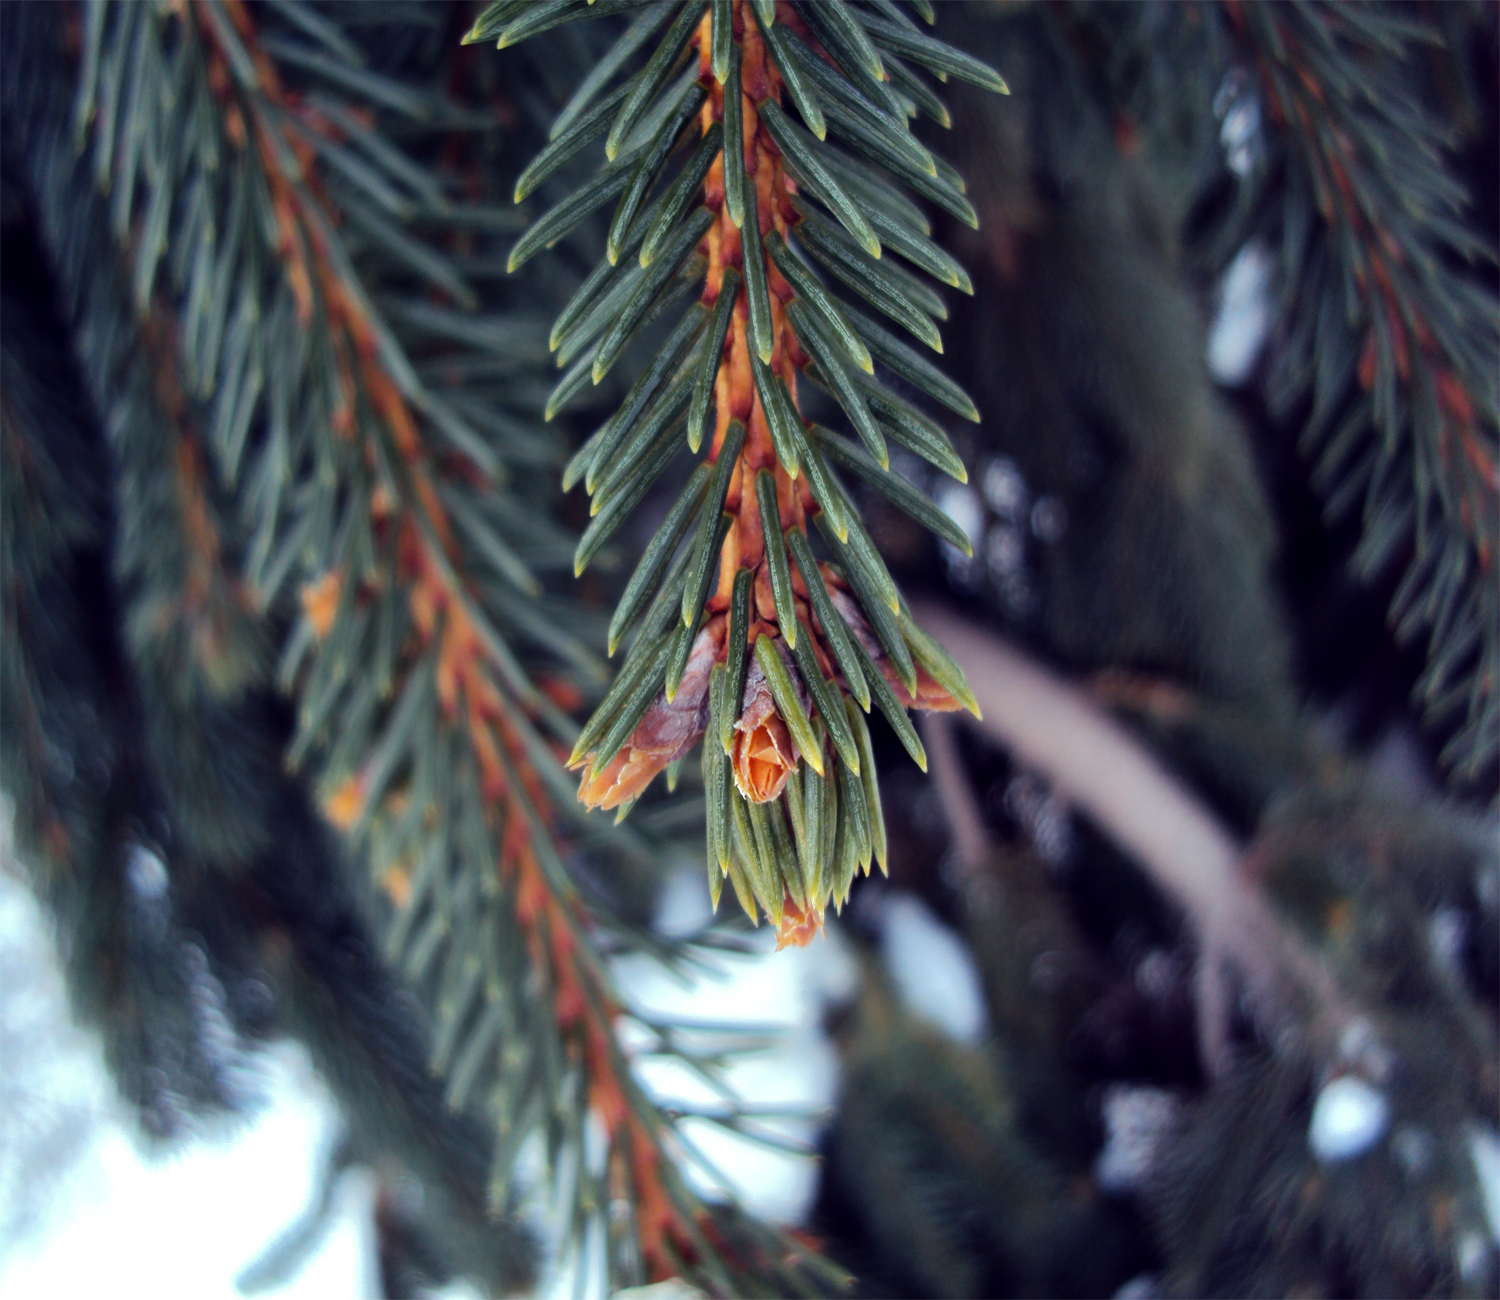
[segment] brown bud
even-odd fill
[[[725,634],[725,619],[712,619],[697,635],[674,700],[668,702],[664,691],[660,692],[625,745],[610,763],[592,779],[585,775],[578,797],[586,806],[612,809],[640,794],[657,774],[690,750],[706,730],[708,719],[708,687],[711,668],[719,657]]]
[[[830,594],[835,605],[848,624],[853,634],[878,668],[902,706],[929,711],[956,711],[964,706],[941,686],[921,664],[916,664],[916,695],[908,691],[872,631],[863,613],[853,598],[838,586],[830,584]]]
[[[735,783],[741,795],[752,803],[769,803],[780,795],[790,775],[797,767],[799,756],[786,725],[778,713],[769,683],[753,656],[747,670],[741,715],[736,724],[731,757]],[[801,686],[800,680],[791,666],[794,680]]]
[[[327,572],[323,576],[304,585],[300,593],[302,605],[315,634],[320,640],[326,638],[334,622],[341,594],[342,573],[338,568]]]
[[[777,928],[777,951],[789,946],[804,947],[822,934],[824,926],[822,909],[811,904],[805,912],[788,895],[784,901],[781,920]]]

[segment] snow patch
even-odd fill
[[[1475,1125],[1468,1130],[1468,1147],[1482,1194],[1483,1202],[1492,1238],[1500,1244],[1500,1136],[1492,1129]]]
[[[1269,290],[1272,272],[1272,257],[1260,242],[1250,242],[1238,253],[1223,276],[1219,290],[1219,309],[1209,337],[1208,362],[1211,373],[1220,383],[1230,386],[1241,384],[1249,378],[1265,341],[1271,324],[1272,308]]]
[[[1095,1178],[1103,1192],[1121,1194],[1142,1187],[1150,1175],[1161,1143],[1179,1113],[1180,1103],[1172,1093],[1164,1089],[1142,1086],[1112,1085],[1105,1090],[1101,1109],[1108,1138],[1095,1163]]]
[[[820,1027],[824,1007],[852,996],[858,980],[857,963],[836,925],[830,924],[823,937],[806,947],[774,952],[774,936],[765,926],[755,934],[753,954],[716,957],[717,974],[695,972],[687,984],[644,955],[627,955],[613,962],[614,974],[630,1008],[648,1019],[766,1029],[772,1040],[769,1047],[731,1059],[722,1073],[731,1092],[752,1109],[795,1114],[763,1114],[750,1121],[756,1130],[783,1142],[810,1144],[837,1093],[837,1056]],[[813,1155],[774,1150],[706,1118],[683,1119],[682,1135],[719,1172],[746,1209],[775,1221],[794,1224],[805,1218],[816,1190],[817,1170]],[[724,1095],[684,1064],[665,1056],[636,1056],[635,1069],[644,1089],[663,1106],[721,1114],[729,1109]],[[683,920],[692,912],[694,891],[702,887],[700,870],[668,886],[660,914],[663,921]],[[719,1193],[719,1182],[686,1152],[676,1152],[685,1177],[706,1196]],[[652,1041],[640,1025],[632,1032],[627,1021],[621,1028],[627,1051]],[[730,897],[721,906],[737,906]],[[714,1042],[730,1043],[722,1034]]]
[[[1308,1137],[1314,1155],[1322,1163],[1334,1163],[1360,1156],[1369,1150],[1384,1134],[1390,1118],[1390,1109],[1386,1096],[1357,1075],[1343,1075],[1330,1080],[1321,1090],[1314,1104]]]
[[[920,899],[905,892],[894,892],[884,899],[877,919],[881,929],[881,951],[884,964],[908,1011],[962,1043],[974,1044],[983,1040],[989,1032],[980,976],[971,956],[956,933],[938,920]]]
[[[8,1255],[0,1271],[0,1293],[12,1295],[107,1295],[115,1298],[177,1296],[238,1300],[235,1276],[258,1257],[291,1225],[315,1195],[320,1158],[338,1122],[332,1102],[301,1049],[282,1045],[267,1053],[271,1107],[228,1141],[202,1138],[172,1157],[143,1155],[122,1115],[100,1126],[79,1172],[83,1185],[48,1233]],[[378,1294],[373,1217],[374,1181],[367,1175],[344,1179],[328,1232],[304,1265],[281,1286],[261,1293],[268,1297],[373,1297]]]
[[[695,869],[671,872],[664,883],[656,903],[654,923],[658,933],[670,938],[678,938],[698,932],[712,920],[714,915],[702,869]]]

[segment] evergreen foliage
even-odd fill
[[[1241,184],[1221,248],[1260,232],[1280,251],[1282,341],[1268,391],[1274,410],[1301,413],[1303,449],[1314,459],[1313,480],[1335,515],[1361,507],[1364,535],[1352,563],[1368,579],[1397,563],[1405,569],[1389,614],[1400,640],[1426,631],[1428,668],[1415,689],[1433,717],[1457,724],[1443,756],[1461,778],[1475,779],[1492,767],[1500,750],[1500,590],[1494,540],[1500,527],[1500,383],[1494,367],[1500,311],[1488,276],[1496,251],[1464,218],[1469,195],[1443,165],[1452,134],[1405,90],[1410,69],[1442,40],[1435,24],[1399,9],[1350,10],[1332,4],[1273,8],[1232,5],[1226,9],[1233,38],[1257,78],[1266,110],[1278,127],[1265,156]]]
[[[1463,41],[1493,39],[1493,13],[1296,4],[949,6],[876,0],[498,0],[485,6],[380,0],[93,0],[76,7],[0,3],[4,304],[0,325],[0,771],[36,890],[56,918],[73,996],[149,1132],[169,1138],[202,1112],[246,1106],[238,1071],[252,1044],[286,1031],[306,1041],[350,1125],[334,1163],[395,1160],[425,1191],[386,1245],[391,1293],[467,1275],[495,1294],[533,1287],[544,1260],[522,1206],[544,1201],[560,1275],[607,1292],[673,1276],[714,1295],[840,1292],[951,1294],[1109,1292],[1147,1268],[1173,1292],[1485,1293],[1496,1275],[1468,1144],[1496,1107],[1493,829],[1452,806],[1395,807],[1312,734],[1272,567],[1282,507],[1266,499],[1252,443],[1211,386],[1184,268],[1214,278],[1253,239],[1278,249],[1280,297],[1264,379],[1271,422],[1294,426],[1330,516],[1362,506],[1356,573],[1403,572],[1390,609],[1397,637],[1427,633],[1426,670],[1417,685],[1456,789],[1490,797],[1500,745],[1495,240],[1473,217],[1436,99],[1471,86]],[[641,1014],[613,973],[625,953],[694,979],[747,942],[738,915],[668,941],[646,919],[663,865],[704,860],[716,910],[726,881],[748,920],[804,945],[862,889],[878,917],[877,866],[947,910],[978,961],[993,1037],[957,1045],[914,1022],[870,962],[833,1035],[844,1066],[813,1241],[743,1211],[691,1137],[696,1122],[754,1136],[756,1111],[723,1077],[758,1034]],[[1074,673],[1242,839],[1245,881],[1272,938],[1217,935],[1080,821],[1064,871],[1007,761],[913,711],[981,713],[959,663],[912,615],[946,572],[1008,632]],[[1099,1094],[1144,1079],[1184,1099],[1134,1200],[1098,1195]],[[1362,1161],[1321,1164],[1304,1139],[1320,1088],[1347,1072],[1384,1088],[1395,1136]],[[632,1070],[635,1055],[671,1057],[724,1096],[714,1108],[659,1105]],[[1229,166],[1218,133],[1231,90],[1264,111],[1247,162]],[[1146,947],[1195,972],[1145,1011]],[[997,560],[999,532],[1034,561],[1032,587]],[[292,1267],[305,1223],[245,1283]],[[1436,950],[1440,918],[1462,929],[1457,957]],[[964,175],[928,147],[950,129]],[[971,776],[1005,797],[966,807]]]
[[[601,952],[645,946],[676,965],[688,959],[621,917],[588,906],[562,855],[599,851],[647,862],[662,851],[623,829],[582,825],[552,746],[572,744],[575,729],[551,697],[588,687],[600,672],[569,608],[537,601],[543,575],[568,557],[555,528],[519,504],[556,457],[530,424],[541,336],[524,311],[470,312],[487,244],[517,225],[509,210],[486,201],[498,139],[494,116],[477,111],[485,81],[448,92],[457,43],[418,10],[345,10],[335,26],[313,9],[209,4],[182,12],[152,5],[93,5],[70,33],[60,11],[6,11],[20,49],[7,105],[8,139],[58,274],[115,468],[112,563],[127,676],[139,699],[145,781],[163,803],[123,809],[175,879],[211,868],[229,891],[248,865],[290,852],[281,763],[314,770],[326,814],[368,858],[370,882],[386,901],[385,954],[426,999],[447,1107],[489,1115],[494,1142],[421,1129],[435,1097],[426,1078],[394,1078],[376,1105],[398,1130],[403,1109],[415,1123],[399,1149],[418,1173],[450,1177],[448,1149],[459,1142],[472,1241],[459,1221],[443,1231],[455,1266],[509,1290],[533,1267],[524,1234],[484,1220],[510,1205],[516,1152],[533,1132],[544,1136],[548,1165],[571,1194],[572,1249],[598,1249],[593,1221],[624,1187],[636,1212],[604,1249],[612,1282],[694,1271],[726,1293],[746,1267],[769,1279],[815,1269],[811,1254],[725,1206],[706,1207],[661,1152],[673,1124],[639,1092],[613,1034],[620,1005]],[[83,628],[58,645],[27,638],[14,645],[6,718],[36,716],[30,751],[6,752],[28,839],[57,883],[96,856],[102,879],[120,880],[121,835],[84,838],[60,825],[32,754],[50,744],[81,765],[89,729],[54,723],[38,695],[76,713],[49,666],[85,662]],[[361,1055],[380,1048],[379,980],[353,997],[340,979],[302,1026],[316,1038],[334,1007],[342,1035],[324,1063],[352,1094],[379,1082],[359,1077]],[[25,568],[6,582],[9,600],[33,584],[29,567],[75,535],[62,508],[35,544],[24,533],[6,552]],[[254,721],[277,686],[299,702],[294,736]],[[9,522],[46,505],[41,489],[8,474]],[[94,893],[79,924],[109,930],[110,895]],[[6,632],[21,636],[36,616],[12,605]],[[602,1161],[590,1153],[589,1115],[607,1135]],[[489,1160],[488,1191],[473,1186],[472,1162]],[[673,1026],[653,1027],[665,1051],[677,1051]],[[316,960],[292,938],[292,970]]]
[[[602,170],[539,217],[510,252],[512,270],[613,199],[605,256],[555,321],[550,341],[565,372],[545,407],[548,420],[606,375],[633,342],[686,291],[699,295],[616,409],[568,463],[564,486],[582,482],[593,500],[574,563],[580,574],[686,445],[696,454],[713,426],[707,454],[636,567],[609,628],[611,655],[640,623],[615,684],[582,730],[569,764],[584,769],[582,801],[625,812],[659,770],[680,761],[702,734],[709,886],[716,907],[726,878],[754,922],[763,908],[783,942],[805,943],[821,929],[825,908],[846,902],[856,871],[886,866],[883,817],[864,714],[875,701],[920,767],[926,760],[905,708],[975,707],[958,668],[917,628],[830,460],[851,470],[964,551],[969,542],[920,491],[890,471],[889,438],[965,482],[968,476],[941,425],[888,387],[876,371],[973,421],[974,403],[918,352],[849,304],[849,294],[939,353],[946,304],[917,272],[972,293],[963,269],[930,239],[931,225],[904,191],[914,190],[965,221],[978,222],[957,173],[916,141],[910,121],[923,111],[944,125],[948,116],[926,75],[952,76],[1004,93],[1004,81],[981,62],[924,34],[898,6],[872,11],[833,0],[826,4],[651,4],[624,29],[552,123],[551,141],[517,183],[517,200],[602,134]],[[594,13],[595,6],[499,1],[486,7],[465,39],[508,45]],[[799,373],[831,398],[863,448],[804,418]],[[811,548],[808,521],[815,521],[832,558],[820,564]]]

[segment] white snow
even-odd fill
[[[971,488],[945,479],[935,487],[935,503],[955,522],[968,538],[976,556],[980,554],[984,530],[984,509],[979,495]],[[982,577],[979,562],[941,538],[938,545],[951,579],[959,585],[971,589],[977,586]]]
[[[970,487],[945,480],[937,489],[937,504],[958,526],[976,548],[982,537],[983,529],[983,509],[979,495]]]
[[[1468,1146],[1482,1194],[1491,1235],[1500,1244],[1500,1134],[1491,1128],[1474,1125],[1468,1130]]]
[[[269,1248],[309,1205],[338,1122],[333,1103],[300,1047],[278,1044],[255,1059],[254,1081],[265,1106],[254,1120],[219,1121],[219,1130],[164,1153],[145,1150],[105,1068],[98,1037],[73,1025],[47,924],[31,892],[16,877],[8,807],[0,806],[0,1099],[0,1296],[107,1296],[114,1300],[239,1300],[235,1277]],[[299,1272],[265,1297],[335,1300],[377,1296],[372,1214],[373,1184],[368,1174],[353,1170],[342,1177],[327,1232]],[[149,887],[161,863],[152,853],[138,848],[129,867]]]
[[[99,1125],[71,1183],[72,1197],[38,1234],[0,1258],[0,1295],[109,1295],[113,1300],[238,1299],[235,1276],[260,1256],[301,1214],[313,1197],[320,1159],[332,1138],[336,1120],[332,1103],[300,1049],[286,1046],[270,1053],[270,1109],[230,1138],[200,1140],[176,1155],[152,1159],[143,1154],[119,1113]],[[359,1170],[342,1178],[329,1231],[303,1268],[279,1287],[260,1293],[267,1297],[375,1297],[379,1290],[374,1270],[373,1179]]]
[[[1180,1103],[1174,1094],[1164,1089],[1146,1086],[1110,1085],[1104,1092],[1102,1111],[1106,1132],[1106,1141],[1095,1162],[1095,1178],[1102,1190],[1111,1194],[1125,1193],[1144,1185],[1150,1175],[1160,1145],[1180,1111]]]
[[[1273,260],[1263,244],[1253,241],[1240,250],[1225,273],[1219,289],[1220,305],[1209,336],[1208,361],[1210,371],[1219,382],[1232,387],[1248,379],[1264,344],[1271,322],[1270,284]]]
[[[1016,463],[1008,457],[998,456],[990,460],[983,472],[981,479],[982,492],[985,500],[996,515],[1005,520],[1015,521],[1024,515],[1029,501],[1029,490],[1025,479]],[[966,520],[954,514],[955,521],[965,528],[972,541],[977,541],[977,535]]]
[[[989,1031],[979,971],[958,935],[937,919],[922,901],[912,894],[895,891],[882,898],[876,918],[881,930],[881,955],[889,974],[909,1012],[945,1032],[959,1042],[974,1044],[984,1039]]]
[[[223,1134],[190,1141],[169,1157],[151,1157],[140,1148],[103,1069],[96,1040],[70,1029],[76,1043],[57,1051],[47,1079],[25,1081],[29,1093],[56,1097],[78,1093],[88,1127],[68,1170],[56,1172],[57,1202],[30,1234],[0,1244],[0,1295],[109,1295],[114,1300],[237,1299],[235,1278],[298,1220],[315,1195],[321,1164],[338,1124],[334,1104],[299,1047],[281,1044],[265,1054],[260,1084],[267,1103],[258,1117]],[[847,944],[832,924],[825,937],[806,948],[774,953],[774,937],[763,925],[752,956],[724,956],[722,978],[698,978],[687,988],[647,958],[624,958],[615,967],[632,1006],[647,1014],[771,1027],[781,1036],[773,1048],[743,1057],[725,1071],[732,1089],[754,1108],[792,1107],[805,1115],[758,1119],[758,1128],[791,1141],[810,1143],[837,1089],[837,1058],[818,1025],[828,1002],[852,997],[859,973]],[[329,1230],[302,1269],[265,1297],[329,1300],[378,1296],[372,1216],[374,1187],[371,1175],[358,1169],[342,1174]],[[805,1217],[817,1182],[815,1158],[772,1150],[702,1120],[685,1121],[688,1137],[725,1173],[748,1210],[791,1224]],[[638,1062],[644,1084],[660,1099],[702,1107],[722,1100],[695,1075],[667,1059]],[[696,871],[675,877],[664,894],[658,920],[665,931],[681,934],[708,916],[707,891]],[[40,935],[41,918],[27,891],[0,873],[0,911],[23,935]],[[60,978],[51,968],[46,1017],[67,1029]],[[718,1189],[685,1158],[682,1168],[705,1191]],[[0,1122],[0,1174],[6,1171],[7,1134],[17,1130]],[[51,962],[50,946],[37,940],[31,967]],[[0,1177],[0,1195],[14,1199],[18,1189]],[[447,1291],[455,1297],[472,1293],[459,1283]],[[34,1073],[41,1059],[28,1053],[28,1068]],[[12,1207],[0,1203],[0,1222]],[[0,1008],[14,1019],[17,1006]]]
[[[1368,1151],[1384,1134],[1390,1118],[1389,1104],[1384,1094],[1356,1075],[1337,1076],[1324,1085],[1314,1104],[1308,1137],[1314,1155],[1323,1163],[1334,1163],[1356,1157]]]
[[[652,1018],[770,1028],[778,1036],[774,1047],[733,1060],[724,1072],[733,1093],[753,1109],[793,1108],[808,1115],[754,1119],[756,1128],[804,1145],[815,1137],[823,1112],[832,1105],[837,1085],[837,1061],[832,1047],[818,1026],[827,1004],[852,996],[858,975],[853,956],[835,924],[830,923],[824,937],[803,948],[774,952],[774,936],[764,924],[755,936],[755,953],[719,957],[719,975],[693,973],[689,985],[675,979],[651,959],[632,955],[615,960],[614,972],[629,1007]],[[744,1207],[777,1222],[796,1223],[805,1217],[816,1188],[817,1170],[813,1156],[774,1150],[704,1119],[683,1120],[684,1134],[727,1178]],[[724,1109],[724,1098],[682,1063],[663,1056],[637,1059],[637,1076],[659,1102],[697,1109]],[[658,921],[665,929],[685,928],[708,913],[707,892],[700,868],[678,874],[664,892]],[[706,1194],[717,1193],[717,1184],[689,1157],[680,1162],[687,1177]],[[627,1044],[638,1046],[648,1040],[645,1030],[621,1026]],[[726,888],[721,909],[739,906]]]
[[[1470,1229],[1460,1234],[1456,1243],[1456,1255],[1460,1276],[1469,1287],[1477,1287],[1485,1277],[1487,1260],[1491,1252],[1483,1234]]]
[[[1246,176],[1257,166],[1262,151],[1260,102],[1252,78],[1244,67],[1235,67],[1227,74],[1216,95],[1214,109],[1221,120],[1220,141],[1228,166],[1238,176]]]
[[[615,1293],[611,1300],[706,1300],[705,1293],[681,1280],[674,1278],[666,1281],[644,1286],[628,1288]]]

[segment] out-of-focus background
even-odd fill
[[[95,1040],[72,1022],[47,920],[16,874],[8,835],[0,884],[0,1054],[7,1062],[0,1154],[0,1204],[4,1207],[0,1292],[202,1297],[269,1296],[380,1297],[383,1293],[376,1257],[375,1176],[355,1165],[329,1179],[329,1164],[341,1130],[338,1108],[300,1046],[284,1041],[238,1065],[246,1116],[205,1124],[171,1153],[143,1147],[132,1115],[116,1094]],[[768,940],[695,989],[668,979],[650,962],[622,962],[619,974],[635,1005],[662,1014],[730,1019],[773,1029],[778,1041],[730,1071],[736,1088],[759,1103],[805,1106],[819,1119],[772,1125],[789,1141],[811,1144],[837,1093],[838,1059],[822,1025],[827,1012],[851,999],[860,976],[848,941],[838,927],[814,947],[776,954]],[[911,1013],[959,1042],[977,1045],[986,1033],[983,993],[961,941],[912,896],[893,894],[865,904],[880,911],[884,961]],[[789,1225],[807,1221],[817,1196],[818,1160],[712,1130],[697,1135],[751,1209]],[[709,918],[708,894],[697,873],[678,872],[665,881],[657,922],[666,934],[688,932]],[[664,1101],[700,1099],[702,1082],[672,1063],[645,1064],[642,1075]],[[327,1197],[326,1212],[295,1253],[284,1251],[296,1228]],[[452,1300],[477,1296],[474,1286],[460,1279],[435,1292]]]

